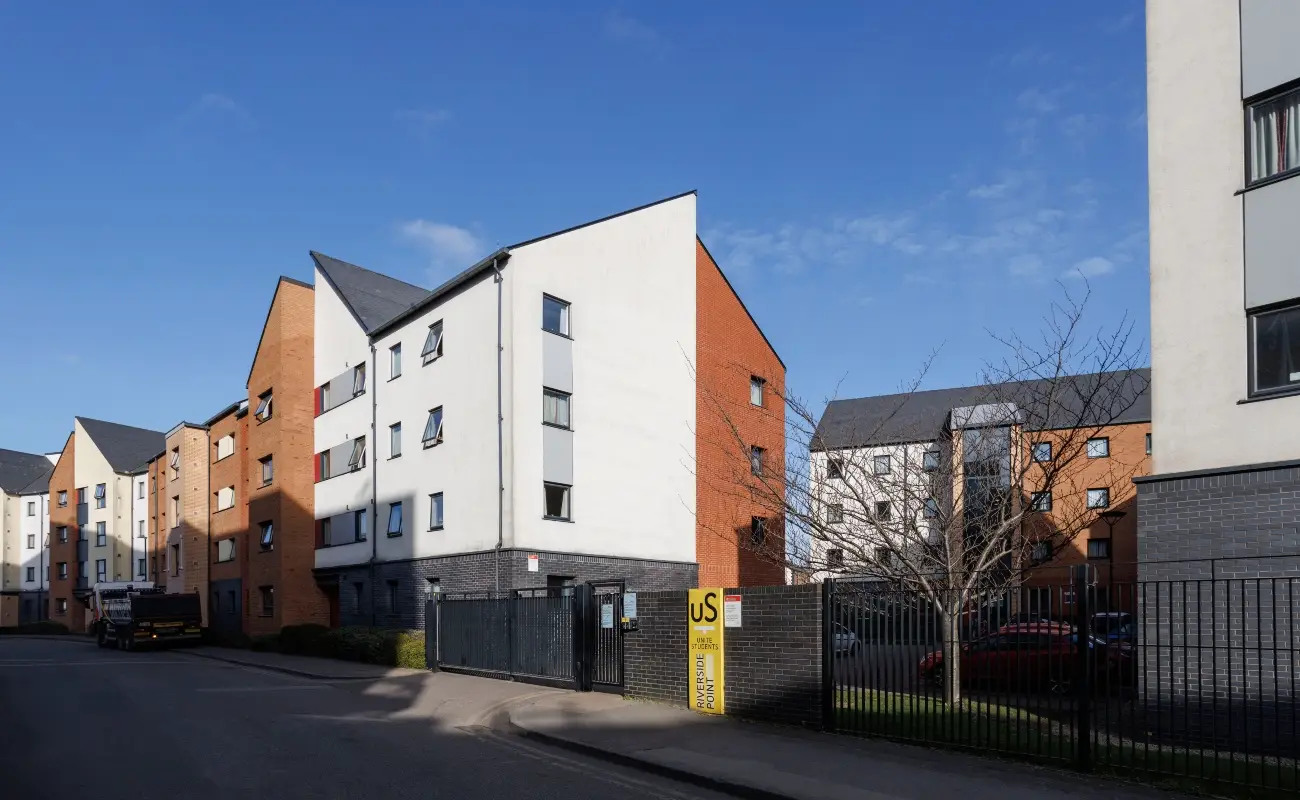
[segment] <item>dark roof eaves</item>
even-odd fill
[[[227,416],[238,411],[240,406],[246,402],[242,397],[215,414],[204,423],[204,427],[209,428],[214,424]]]
[[[433,290],[429,295],[367,332],[368,337],[373,341],[389,331],[401,326],[404,322],[433,306],[449,293],[482,273],[493,269],[493,263],[499,261],[503,264],[510,259],[509,248],[500,248],[486,257]]]
[[[788,369],[784,362],[736,290],[727,277],[717,260],[711,253],[697,232],[696,239],[718,271],[728,288],[739,303],[771,352],[781,365],[783,369]]]
[[[545,240],[633,213],[664,203],[679,199],[688,196],[697,194],[697,190],[693,189],[681,193],[609,215],[604,217],[586,222],[564,229],[533,238],[516,244],[510,245],[503,249],[510,250],[521,248]]]

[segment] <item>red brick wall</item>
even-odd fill
[[[784,393],[785,369],[704,246],[697,240],[696,464],[697,486],[697,555],[700,586],[737,587],[784,584],[784,566],[777,562],[784,552],[784,530],[767,488],[750,492],[749,445],[764,447],[769,485],[776,484],[778,496],[784,473]],[[759,550],[750,546],[751,518],[757,516],[769,518],[766,543]],[[750,403],[750,376],[767,380],[762,408]]]
[[[285,625],[329,622],[328,602],[313,578],[315,547],[313,456],[314,446],[314,292],[310,287],[281,278],[249,379],[248,456],[246,494],[248,501],[249,558],[245,595],[249,635],[256,636],[278,632]],[[260,396],[269,390],[273,392],[273,417],[263,423],[254,417]],[[260,523],[270,520],[274,527],[274,545],[269,551],[260,548]],[[275,476],[269,486],[262,486],[260,459],[272,456]],[[269,617],[262,614],[261,588],[274,587],[274,612]]]
[[[75,467],[75,433],[68,438],[58,463],[53,470],[50,480],[50,556],[49,560],[50,576],[50,620],[65,623],[73,632],[85,632],[85,607],[73,595],[79,573],[77,555],[77,538]],[[68,564],[67,579],[58,578],[58,565],[61,561]],[[60,527],[67,527],[67,543],[60,543],[57,533]],[[67,506],[60,508],[58,502],[59,492],[67,492]],[[59,599],[67,603],[67,611],[63,614],[58,613]]]
[[[249,490],[248,457],[248,414],[237,417],[234,411],[213,423],[210,428],[208,454],[210,462],[209,487],[211,552],[210,581],[243,579],[246,585],[250,538],[248,534],[248,496]],[[228,538],[235,538],[235,557],[234,561],[216,562],[216,542]],[[218,512],[217,491],[226,486],[235,486],[235,505],[229,509]],[[231,433],[235,438],[235,450],[230,457],[217,461],[216,450],[218,441]],[[245,604],[244,611],[247,616],[248,609]]]

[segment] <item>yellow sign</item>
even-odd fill
[[[724,714],[724,661],[723,590],[718,588],[689,589],[688,608],[689,696],[690,708],[704,713]]]

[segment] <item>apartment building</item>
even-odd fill
[[[822,522],[832,531],[842,522],[850,532],[842,543],[818,539],[813,545],[814,580],[830,576],[872,578],[871,559],[854,558],[852,545],[878,529],[912,525],[922,538],[942,534],[945,523],[972,526],[980,515],[974,505],[984,497],[1010,498],[1016,511],[1029,506],[1019,533],[1030,556],[1013,565],[1023,586],[1062,586],[1070,582],[1068,566],[1088,564],[1099,588],[1136,580],[1136,510],[1131,478],[1150,471],[1151,420],[1150,369],[1070,377],[1064,380],[956,388],[831,401],[822,415],[813,438],[809,479]],[[1043,490],[1050,470],[1052,489]],[[986,492],[984,482],[1000,491]],[[1083,410],[1096,406],[1098,415]]]
[[[207,426],[182,422],[167,432],[162,451],[149,460],[146,470],[147,484],[138,478],[135,485],[136,494],[143,486],[148,496],[148,516],[153,528],[149,550],[150,556],[158,568],[152,580],[170,593],[200,593],[203,598],[204,624],[207,624],[209,545],[209,517],[210,513],[208,431]]]
[[[79,598],[97,581],[133,580],[146,549],[138,534],[146,507],[139,499],[141,476],[147,474],[150,461],[164,448],[164,433],[83,417],[75,417],[73,429],[50,477],[50,509],[51,617],[79,633],[85,630],[85,609]]]
[[[210,515],[209,523],[208,612],[208,627],[219,633],[238,633],[246,630],[244,593],[250,553],[249,516],[248,400],[241,399],[216,414],[205,423],[208,430],[208,484]]]
[[[49,589],[45,569],[46,543],[43,522],[48,520],[48,480],[54,465],[54,457],[0,449],[0,628],[33,622],[42,618],[43,593]]]
[[[1290,237],[1300,205],[1300,52],[1293,45],[1300,33],[1300,4],[1287,0],[1147,0],[1147,47],[1151,312],[1155,446],[1152,475],[1138,482],[1139,548],[1144,580],[1211,578],[1215,558],[1234,578],[1292,576],[1300,572],[1300,543],[1294,503],[1300,482],[1300,282]]]
[[[696,235],[696,199],[692,192],[497,250],[432,292],[315,252],[315,460],[316,575],[336,624],[420,625],[427,592],[562,586],[590,580],[622,580],[630,590],[694,587],[703,575],[723,585],[783,582],[780,565],[748,563],[738,542],[716,542],[717,528],[751,530],[753,509],[698,490],[698,470],[720,455],[702,452],[700,428],[714,410],[699,395],[728,398],[750,432],[775,460],[783,451],[783,408],[775,390],[784,385],[784,367]],[[783,541],[781,521],[773,519],[762,534]],[[772,387],[753,405],[754,385]]]

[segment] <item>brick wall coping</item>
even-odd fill
[[[1173,480],[1188,479],[1245,473],[1250,472],[1279,470],[1296,468],[1300,467],[1300,460],[1281,461],[1231,466],[1173,473],[1167,473],[1135,477],[1131,480],[1135,484],[1157,483]]]

